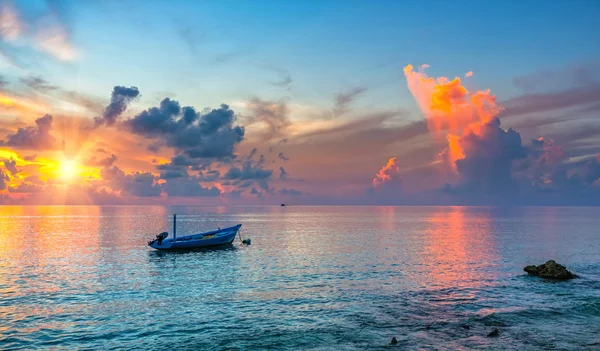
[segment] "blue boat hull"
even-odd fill
[[[241,226],[241,224],[232,227],[221,229],[215,231],[190,235],[174,238],[176,239],[171,238],[165,239],[160,243],[156,241],[149,243],[149,246],[158,250],[186,250],[211,247],[226,245],[232,244]]]

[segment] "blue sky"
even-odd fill
[[[404,85],[401,69],[406,64],[430,63],[432,75],[461,75],[470,70],[475,72],[476,82],[483,87],[493,86],[496,93],[506,98],[515,94],[511,81],[512,77],[546,69],[553,69],[593,59],[600,55],[599,5],[592,1],[562,2],[532,1],[522,2],[435,1],[415,2],[374,1],[124,1],[81,2],[71,1],[62,6],[73,33],[73,40],[81,52],[81,60],[65,70],[64,83],[74,85],[73,89],[92,90],[101,96],[115,84],[134,84],[148,92],[176,92],[184,101],[215,104],[232,99],[242,99],[259,92],[274,98],[288,94],[299,100],[317,104],[329,103],[326,98],[348,87],[365,86],[370,88],[369,99],[386,106],[405,105],[411,102]],[[282,92],[268,83],[281,80],[275,69],[287,70],[294,80],[292,92]],[[185,30],[196,49],[194,53],[182,37]],[[219,64],[220,57],[228,61]]]

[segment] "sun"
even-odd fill
[[[76,163],[72,160],[63,160],[60,165],[59,171],[61,178],[65,179],[66,180],[71,180],[75,176],[76,170]]]

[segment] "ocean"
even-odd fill
[[[18,207],[0,206],[0,350],[54,349],[59,350],[445,350],[600,350],[600,208],[568,207],[314,207],[306,206],[266,207],[176,207],[126,206]],[[242,245],[238,238],[231,247],[192,252],[163,253],[152,250],[145,244],[161,231],[171,232],[171,213],[177,213],[178,236],[242,223],[241,238],[251,238],[252,245]],[[542,263],[553,258],[581,277],[577,279],[559,283],[525,275],[523,266]],[[495,328],[499,330],[498,337],[486,337]],[[393,336],[399,343],[390,345]]]

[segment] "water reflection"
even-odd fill
[[[443,288],[471,286],[469,287],[477,287],[495,279],[484,268],[491,262],[497,259],[495,244],[493,236],[491,232],[493,219],[489,211],[479,208],[459,207],[443,208],[431,214],[427,220],[427,226],[424,233],[426,245],[422,263],[425,268],[422,284],[426,287]]]

